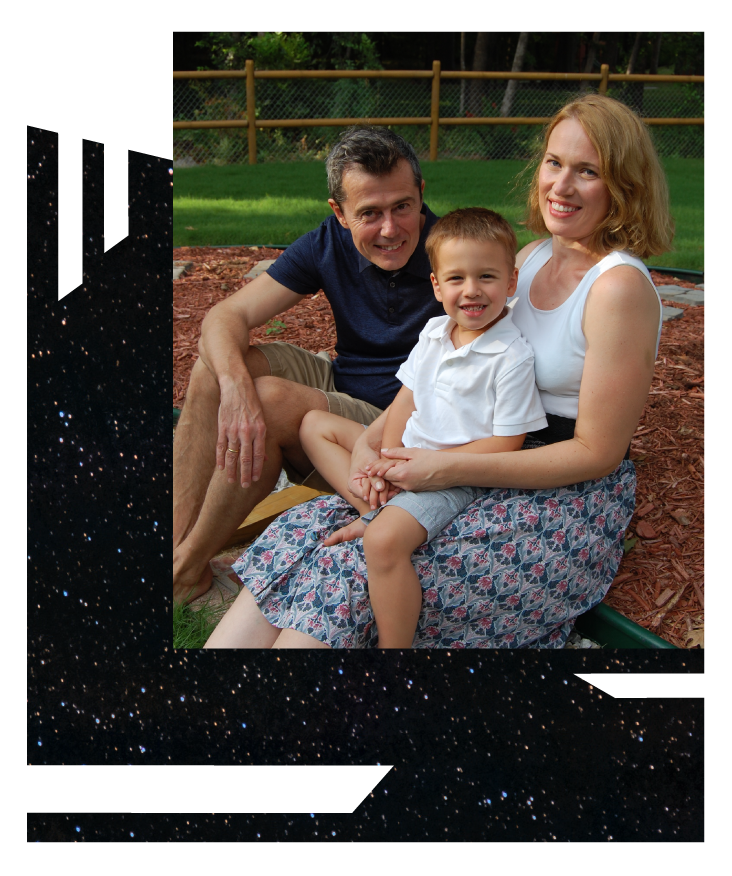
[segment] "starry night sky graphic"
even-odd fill
[[[29,841],[499,841],[701,841],[703,837],[703,702],[699,700],[613,700],[572,675],[576,672],[703,672],[703,653],[682,651],[218,652],[172,651],[170,590],[172,322],[171,318],[172,172],[170,159],[129,153],[130,237],[103,253],[103,146],[84,142],[84,277],[82,286],[57,302],[58,135],[28,128],[28,764],[392,764],[396,766],[351,815],[141,814],[28,814]]]

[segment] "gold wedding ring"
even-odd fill
[[[238,449],[227,448],[227,452],[230,453],[234,453],[232,454],[238,455],[239,451]]]

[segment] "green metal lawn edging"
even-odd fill
[[[577,619],[575,625],[576,631],[585,637],[600,644],[604,648],[613,648],[678,649],[674,645],[638,625],[607,605],[601,603]]]
[[[703,283],[704,281],[704,272],[690,269],[686,269],[666,267],[651,265],[647,265],[648,270],[677,277],[681,279],[686,278],[690,281],[694,280]]]

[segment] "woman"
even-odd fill
[[[611,98],[589,94],[566,105],[549,124],[529,195],[527,228],[546,237],[521,249],[514,320],[534,348],[537,380],[550,426],[528,438],[521,452],[477,455],[399,448],[382,454],[401,461],[388,471],[388,483],[381,481],[383,463],[379,463],[384,414],[368,428],[354,454],[352,481],[368,470],[376,491],[389,487],[428,491],[458,485],[493,487],[492,493],[472,505],[436,539],[412,555],[423,587],[423,605],[414,647],[562,647],[576,617],[604,599],[622,556],[623,535],[634,508],[635,474],[627,452],[650,388],[661,328],[661,302],[641,259],[668,250],[673,234],[665,179],[645,126],[631,110]],[[361,541],[345,541],[327,549],[319,545],[324,537],[355,518],[355,511],[338,496],[306,503],[279,518],[234,568],[247,585],[205,647],[372,647],[377,637],[370,609]]]

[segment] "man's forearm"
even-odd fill
[[[202,325],[198,348],[204,363],[220,382],[227,379],[247,382],[250,378],[244,361],[249,345],[249,328],[241,316],[224,312],[214,307],[205,318]]]

